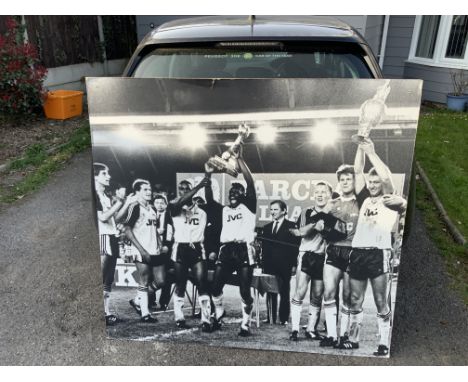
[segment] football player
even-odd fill
[[[350,312],[350,291],[348,270],[352,239],[355,233],[360,207],[368,194],[363,173],[364,159],[364,152],[358,148],[355,159],[354,167],[350,165],[341,165],[336,172],[339,186],[341,193],[339,197],[332,199],[327,207],[328,212],[346,223],[347,235],[344,239],[330,244],[327,248],[324,269],[324,308],[327,331],[327,336],[319,344],[323,347],[332,346],[340,348],[345,348],[350,345],[347,341]],[[339,286],[342,279],[342,301],[339,340],[338,342],[337,323],[338,308],[335,297],[339,291]]]
[[[139,304],[135,304],[134,300],[130,300],[130,303],[137,312],[141,314],[141,321],[147,323],[153,323],[158,321],[151,316],[148,307],[148,287],[153,282],[159,289],[164,286],[166,279],[166,272],[165,267],[167,261],[160,236],[157,230],[157,214],[150,202],[152,197],[151,186],[148,180],[138,179],[133,182],[132,187],[137,201],[126,206],[128,209],[124,222],[126,235],[132,244],[131,248],[136,267],[139,274],[139,284],[137,293]]]
[[[96,204],[100,242],[101,265],[103,277],[103,288],[105,319],[107,325],[114,325],[118,320],[116,316],[110,312],[110,301],[111,289],[114,279],[116,264],[119,254],[118,237],[119,233],[115,221],[115,216],[122,207],[125,196],[125,188],[120,188],[116,191],[114,204],[112,204],[111,199],[106,192],[110,184],[111,177],[109,173],[109,169],[105,164],[99,163],[93,163],[93,169],[96,193]]]
[[[207,222],[207,214],[192,200],[196,193],[208,184],[208,179],[206,176],[198,185],[192,188],[190,182],[184,180],[178,185],[179,196],[168,204],[171,212],[174,228],[174,241],[171,258],[174,262],[176,285],[174,300],[174,309],[176,324],[178,328],[190,328],[186,323],[183,311],[184,299],[189,269],[193,272],[199,295],[199,302],[201,309],[202,332],[211,332],[210,317],[210,299],[208,294],[207,279],[206,256],[203,243],[204,239],[204,234]]]
[[[330,199],[332,194],[332,188],[326,181],[318,181],[314,188],[314,195],[315,203],[313,207],[305,210],[301,215],[298,223],[301,228],[290,230],[294,235],[302,237],[301,243],[299,249],[299,254],[296,275],[296,290],[294,296],[291,301],[291,332],[290,339],[293,341],[298,341],[298,334],[303,300],[307,292],[310,280],[311,282],[311,290],[309,312],[309,319],[305,334],[308,339],[319,340],[324,338],[317,332],[317,327],[320,317],[322,302],[322,297],[324,288],[323,279],[323,272],[325,257],[326,242],[321,233],[325,228],[325,222],[319,217]]]
[[[237,163],[246,182],[247,188],[239,183],[232,183],[229,193],[229,204],[224,207],[222,217],[222,227],[220,239],[221,244],[214,277],[212,289],[215,314],[213,325],[213,330],[219,329],[221,325],[221,320],[224,315],[223,294],[223,289],[228,277],[236,270],[239,280],[239,288],[242,301],[242,321],[239,336],[245,337],[250,335],[250,321],[253,304],[251,289],[255,252],[253,245],[255,237],[256,213],[257,200],[253,177],[242,156],[242,149],[234,153]]]
[[[403,212],[406,207],[406,200],[395,194],[390,170],[376,154],[372,141],[368,139],[359,145],[361,149],[365,153],[374,167],[368,173],[368,187],[370,196],[365,200],[360,210],[357,227],[352,243],[352,252],[350,258],[350,268],[349,272],[351,292],[351,300],[349,348],[355,349],[359,347],[359,336],[363,318],[363,303],[368,282],[370,280],[377,311],[377,316],[379,331],[379,343],[378,348],[374,355],[381,356],[388,355],[390,338],[391,310],[388,299],[388,289],[390,273],[390,265],[392,246],[392,230],[398,218],[398,214]]]
[[[166,257],[165,261],[166,271],[171,267],[170,253],[173,242],[173,234],[174,230],[171,216],[167,208],[168,204],[166,196],[163,194],[153,194],[153,203],[156,213],[156,224],[158,233],[161,237],[162,245],[161,255]],[[165,282],[162,287],[159,301],[160,303],[160,311],[166,311],[171,295],[171,283]],[[156,292],[159,288],[153,279],[153,282],[149,285],[148,290],[149,309],[154,309],[156,305]],[[139,295],[138,292],[134,299],[130,301],[130,305],[139,313],[141,314]],[[131,196],[130,196],[121,210],[118,215],[120,216],[121,212],[125,212],[128,207]]]

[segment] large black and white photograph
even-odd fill
[[[328,79],[223,79],[87,78],[87,88],[92,139],[94,197],[102,273],[104,309],[108,337],[114,339],[203,343],[214,346],[389,358],[400,261],[406,261],[402,248],[422,85],[420,80]]]

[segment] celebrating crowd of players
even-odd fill
[[[135,262],[139,277],[137,296],[129,302],[140,313],[142,322],[157,322],[148,309],[156,289],[162,289],[160,305],[168,305],[168,268],[174,268],[175,295],[173,300],[175,321],[178,328],[187,328],[183,310],[185,290],[189,276],[198,289],[202,332],[210,332],[220,329],[224,313],[223,290],[232,272],[237,272],[242,308],[242,319],[239,336],[250,336],[249,324],[253,305],[251,290],[253,270],[258,254],[253,242],[264,240],[263,251],[269,252],[267,243],[285,220],[286,204],[279,200],[271,203],[273,222],[261,236],[256,238],[256,211],[257,203],[253,177],[239,150],[234,159],[247,184],[233,183],[229,191],[228,204],[223,206],[214,200],[211,185],[211,175],[214,169],[209,163],[205,163],[205,177],[194,187],[188,180],[178,183],[178,196],[169,201],[167,193],[154,193],[149,180],[135,179],[130,195],[120,186],[110,195],[109,191],[110,177],[108,166],[94,162],[97,211],[99,226],[106,323],[111,326],[119,320],[109,311],[109,302],[117,258],[119,254],[119,237],[124,236],[131,244],[124,254]],[[352,350],[358,348],[363,316],[363,302],[368,281],[370,281],[376,306],[380,339],[376,355],[388,355],[391,314],[388,291],[392,250],[392,231],[400,213],[406,209],[406,200],[395,194],[390,171],[375,152],[372,141],[366,139],[358,144],[354,166],[342,164],[337,171],[339,194],[334,193],[330,184],[324,181],[315,182],[313,205],[302,212],[298,222],[287,224],[290,236],[297,238],[295,251],[297,259],[296,288],[291,297],[291,341],[298,341],[303,300],[311,283],[309,318],[305,333],[307,339],[318,340],[321,346]],[[284,325],[289,315],[289,277],[288,286],[281,295],[280,317]],[[323,305],[327,334],[323,337],[317,329]],[[366,156],[374,167],[368,172],[367,184],[364,175],[364,166]],[[214,278],[208,283],[208,262],[214,263]],[[337,298],[341,289],[341,315],[338,320]],[[203,199],[197,192],[203,188],[206,192]],[[262,258],[267,258],[269,253],[263,253]]]

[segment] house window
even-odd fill
[[[456,58],[461,59],[465,57],[466,49],[467,45],[468,23],[468,16],[464,15],[456,15],[458,16],[453,16],[447,48],[445,56],[447,58]]]
[[[468,69],[468,56],[467,52],[468,32],[468,15],[453,15],[433,16],[416,16],[409,58],[410,62],[433,66],[452,68]]]
[[[432,59],[433,57],[436,42],[439,26],[441,16],[423,16],[422,19],[419,34],[416,52],[415,56],[424,58],[428,58]]]

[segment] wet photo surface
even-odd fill
[[[92,141],[96,216],[98,223],[106,329],[109,338],[148,341],[194,342],[215,346],[375,357],[389,357],[400,261],[406,261],[401,249],[410,190],[411,174],[422,84],[419,80],[281,79],[216,80],[88,78],[87,85]]]

